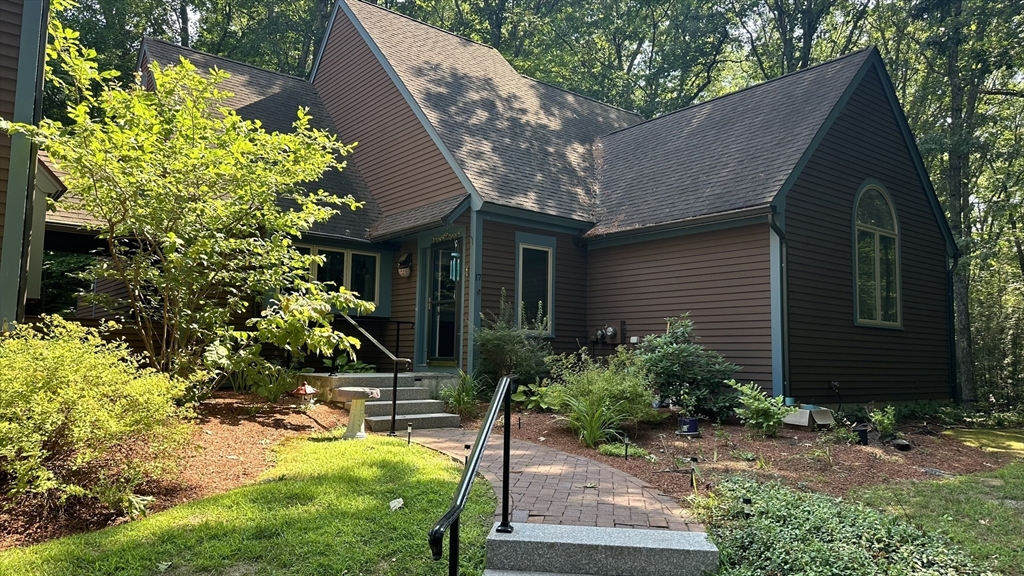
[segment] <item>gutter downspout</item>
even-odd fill
[[[780,244],[780,263],[781,295],[782,341],[782,352],[783,396],[790,396],[790,364],[788,302],[788,276],[787,271],[788,249],[788,242],[784,231],[778,222],[779,216],[776,212],[776,206],[772,205],[768,220],[771,229],[778,236]]]
[[[959,254],[954,253],[952,259],[952,264],[947,271],[947,276],[946,280],[947,288],[947,311],[949,358],[949,379],[951,396],[955,403],[959,404],[963,401],[958,384],[956,344],[953,287],[953,274],[959,263]]]

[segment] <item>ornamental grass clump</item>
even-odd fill
[[[0,498],[10,503],[20,499],[37,499],[43,504],[62,504],[70,498],[96,498],[117,511],[139,511],[145,501],[133,492],[148,480],[163,476],[173,470],[178,456],[191,437],[190,428],[185,424],[186,410],[177,405],[185,390],[185,382],[142,366],[140,358],[132,354],[125,343],[105,343],[98,331],[51,315],[35,326],[21,325],[0,337]]]

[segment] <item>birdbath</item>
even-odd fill
[[[349,422],[345,433],[341,439],[365,439],[365,403],[367,399],[381,398],[379,389],[373,388],[347,387],[340,387],[332,389],[332,400],[338,402],[345,402],[352,401],[349,410]]]

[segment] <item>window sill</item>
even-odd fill
[[[896,330],[900,331],[904,330],[903,324],[891,324],[871,323],[859,321],[855,321],[854,324],[856,327],[871,328],[875,328],[889,330]]]

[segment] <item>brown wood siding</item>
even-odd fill
[[[873,70],[867,74],[788,194],[785,208],[788,245],[790,393],[803,401],[831,402],[837,399],[828,387],[831,381],[839,382],[844,401],[899,400],[946,398],[950,396],[945,242],[879,79]],[[892,199],[898,216],[902,291],[903,330],[854,326],[853,265],[852,256],[853,200],[860,186],[869,178],[882,182]]]
[[[415,334],[414,324],[409,324],[404,322],[416,323],[416,310],[417,278],[419,267],[417,241],[406,241],[395,252],[394,265],[391,270],[392,280],[391,320],[386,322],[383,327],[381,343],[397,356],[412,359],[414,354]],[[413,264],[411,276],[402,278],[398,273],[396,264],[406,252],[411,255]],[[379,369],[390,368],[389,362],[379,365]],[[396,335],[399,342],[396,353],[395,349]],[[399,334],[399,325],[392,321],[402,321]]]
[[[20,34],[22,15],[23,0],[4,0],[0,5],[0,117],[8,120],[13,119],[18,61],[20,49]],[[11,142],[10,137],[0,132],[0,240],[2,242],[10,164]]]
[[[485,317],[498,312],[503,287],[510,302],[515,298],[516,281],[515,274],[516,247],[515,236],[517,231],[555,238],[554,337],[552,343],[556,353],[572,352],[587,344],[587,252],[576,237],[567,234],[521,227],[485,219],[483,223],[483,241],[481,289],[481,311]]]
[[[589,325],[616,319],[626,321],[625,338],[665,331],[665,318],[689,312],[700,344],[721,353],[730,361],[743,366],[736,378],[771,388],[771,344],[769,228],[766,224],[729,229],[590,250],[587,300]]]
[[[354,161],[384,215],[388,215],[467,193],[461,182],[356,28],[343,12],[338,12],[320,62],[314,84],[344,142],[359,142],[354,155]]]

